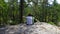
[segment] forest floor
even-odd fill
[[[54,25],[52,25],[44,22],[36,22],[36,23],[34,23],[33,25],[19,24],[19,25],[10,25],[10,26],[8,26],[8,28],[4,32],[3,31],[1,32],[1,30],[0,30],[0,34],[60,34],[60,28]],[[3,33],[2,32],[3,32]]]

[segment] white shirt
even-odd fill
[[[33,24],[33,18],[34,17],[30,16],[25,17],[27,18],[27,24]]]

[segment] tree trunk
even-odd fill
[[[23,21],[23,17],[24,5],[24,0],[20,0],[20,9],[19,7],[20,15],[20,23],[24,22]]]

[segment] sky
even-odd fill
[[[50,4],[52,4],[52,1],[54,0],[49,0]],[[58,0],[57,1],[60,5],[60,0]],[[4,0],[7,2],[8,2],[8,0]],[[17,1],[19,2],[20,0]]]
[[[60,5],[60,0],[58,0],[57,1]]]

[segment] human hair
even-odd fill
[[[28,15],[29,16],[33,16],[30,12]]]

